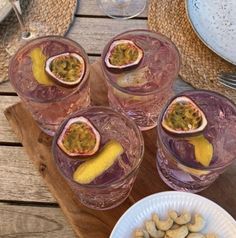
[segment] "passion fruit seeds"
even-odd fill
[[[63,130],[57,142],[58,146],[68,155],[73,157],[86,156],[94,155],[98,150],[100,145],[100,135],[99,133],[91,123],[89,120],[84,117],[76,117],[78,118],[73,118],[68,121]]]
[[[162,125],[164,129],[168,132],[170,132],[176,134],[186,134],[190,135],[199,132],[203,131],[207,124],[207,122],[206,118],[204,114],[198,106],[190,99],[189,98],[184,96],[181,96],[176,98],[170,103],[162,119]]]
[[[46,63],[46,67],[45,69],[48,74],[55,80],[59,83],[66,86],[72,86],[77,84],[80,83],[84,75],[85,71],[85,62],[83,58],[79,55],[75,53],[64,53],[49,58]]]
[[[204,114],[198,106],[189,98],[185,96],[181,96],[176,98],[171,102],[163,116],[162,121],[162,126],[166,131],[176,135],[185,135],[185,139],[194,147],[194,151],[195,159],[203,166],[208,167],[212,161],[213,155],[213,145],[205,138],[203,134],[196,136],[196,135],[204,130],[207,124],[206,118]]]
[[[139,64],[143,57],[143,53],[142,49],[137,46],[133,41],[129,40],[115,40],[111,45],[109,49],[105,58],[105,63],[108,68],[124,69],[125,68],[133,66]]]

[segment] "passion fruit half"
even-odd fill
[[[143,50],[134,43],[133,41],[129,40],[116,40],[111,44],[109,49],[105,57],[105,63],[108,68],[117,69],[122,69],[137,65],[139,64],[143,57]]]
[[[69,120],[65,126],[62,132],[57,141],[58,146],[68,155],[72,157],[79,156],[89,156],[93,155],[98,151],[100,144],[100,134],[88,119],[84,117],[77,117]]]
[[[76,53],[64,53],[62,54],[56,55],[47,59],[46,63],[45,70],[56,82],[63,85],[64,86],[73,86],[79,84],[83,78],[83,77],[85,73],[85,62],[83,58],[79,55]]]
[[[176,98],[170,103],[163,116],[162,121],[162,127],[168,132],[173,133],[177,135],[189,135],[193,134],[194,135],[204,130],[207,125],[207,120],[204,114],[200,108],[189,98],[185,96],[181,96]]]

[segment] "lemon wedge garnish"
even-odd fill
[[[199,135],[199,136],[188,138],[188,142],[194,146],[194,150],[195,158],[199,163],[206,167],[208,167],[213,157],[213,145],[203,136],[205,135]]]
[[[74,181],[75,181],[81,184],[88,184],[90,183],[96,178],[103,173],[113,165],[114,163],[124,151],[122,145],[118,142],[114,140],[110,140],[104,147],[99,154],[96,155],[86,161],[77,168],[74,173],[73,176]]]
[[[32,70],[35,80],[37,80],[38,83],[41,84],[45,85],[50,86],[54,84],[52,80],[50,78],[46,73],[45,70],[45,66],[47,58],[46,57],[43,53],[41,47],[40,49],[39,47],[32,50],[29,55],[31,57],[32,63]]]

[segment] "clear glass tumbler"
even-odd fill
[[[108,93],[109,103],[112,108],[126,114],[134,120],[141,130],[147,130],[157,126],[157,119],[163,105],[173,94],[172,89],[173,82],[178,74],[180,66],[180,58],[178,50],[170,40],[164,36],[147,30],[132,30],[119,34],[109,41],[105,47],[102,54],[102,66],[108,87]],[[115,41],[126,40],[133,42],[136,46],[140,48],[143,53],[141,61],[138,65],[134,65],[130,67],[117,69],[109,68],[107,65],[107,55],[112,53],[111,46]]]
[[[116,19],[127,19],[135,17],[142,13],[145,8],[146,4],[146,0],[97,0],[97,2],[101,9],[109,16]]]
[[[67,38],[56,36],[48,36],[46,37],[38,38],[29,42],[17,51],[11,60],[9,67],[9,77],[11,84],[15,90],[42,130],[49,135],[53,135],[56,129],[66,116],[79,109],[88,107],[90,103],[89,70],[89,63],[87,54],[79,44]],[[46,60],[50,57],[68,52],[72,53],[73,52],[79,54],[84,59],[85,67],[84,75],[82,80],[78,85],[72,86],[65,86],[58,83],[47,74],[45,70]]]
[[[142,135],[135,123],[125,116],[107,107],[89,107],[89,108],[79,111],[67,118],[60,127],[55,135],[52,148],[55,162],[59,171],[72,188],[82,204],[88,207],[99,210],[106,210],[117,206],[123,202],[128,196],[132,188],[138,172],[141,163],[143,158],[144,148],[144,144]],[[68,121],[72,118],[81,117],[81,116],[86,118],[98,131],[101,137],[101,149],[109,140],[115,140],[119,142],[124,149],[123,153],[110,168],[106,170],[89,184],[82,184],[74,181],[73,176],[74,171],[84,162],[89,160],[91,158],[85,157],[85,160],[77,159],[69,156],[60,149],[58,142],[59,137]]]
[[[215,181],[221,173],[222,173],[236,160],[236,148],[235,144],[236,140],[236,105],[227,98],[215,92],[204,90],[190,90],[177,95],[168,102],[159,117],[157,129],[157,154],[156,163],[158,171],[163,181],[173,189],[192,192],[198,192],[205,189]],[[203,131],[192,135],[179,135],[168,132],[164,129],[161,123],[165,112],[168,106],[173,99],[180,96],[188,97],[202,110],[206,117],[207,121],[207,126]]]

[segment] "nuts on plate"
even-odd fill
[[[172,210],[168,212],[168,217],[165,219],[161,219],[159,215],[155,213],[151,215],[153,219],[145,221],[144,228],[140,229],[136,229],[134,233],[134,238],[219,238],[217,235],[212,233],[204,234],[201,232],[204,228],[206,226],[206,222],[202,215],[197,213],[192,216],[190,212],[186,211],[179,215],[176,211]]]

